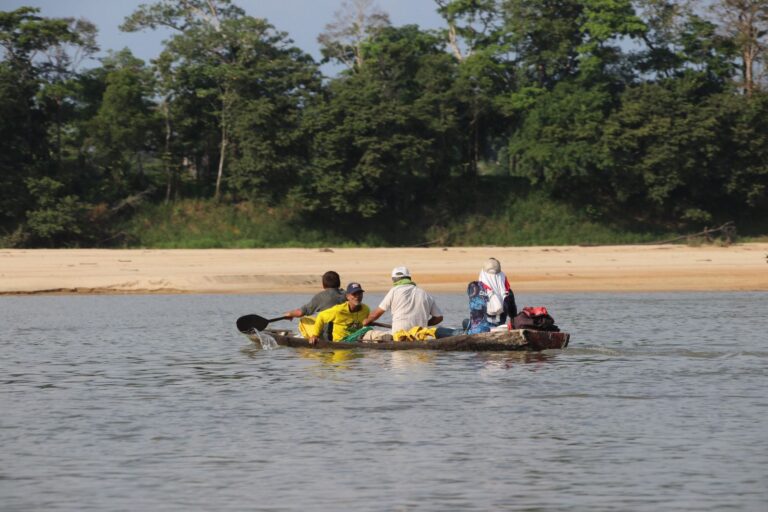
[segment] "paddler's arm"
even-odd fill
[[[295,309],[284,313],[284,316],[292,318],[298,318],[304,316],[301,310],[302,309]]]
[[[438,307],[436,303],[432,297],[430,297],[430,312],[429,310],[430,317],[427,323],[428,326],[433,326],[438,324],[442,322],[443,318],[442,311]]]
[[[309,344],[313,345],[317,342],[322,331],[329,319],[327,314],[323,314],[331,310],[327,310],[317,315],[314,323],[311,328],[310,335],[308,339]]]
[[[442,322],[443,318],[443,316],[432,316],[428,321],[428,326],[431,326],[436,325]]]
[[[370,313],[366,319],[362,322],[363,326],[367,326],[379,319],[385,312],[386,311],[380,308],[376,308],[373,312]]]

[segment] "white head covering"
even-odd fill
[[[484,264],[483,268],[480,272],[478,280],[491,290],[485,289],[489,296],[488,305],[488,316],[495,316],[503,312],[503,299],[507,293],[506,286],[506,276],[501,270],[500,262],[494,258],[490,258]]]
[[[498,274],[501,270],[500,262],[494,258],[490,258],[484,263],[483,270],[490,274]]]

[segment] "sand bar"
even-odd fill
[[[750,243],[725,247],[672,245],[632,246],[470,247],[443,248],[313,249],[113,250],[106,249],[0,250],[0,294],[79,293],[271,293],[312,292],[320,289],[319,276],[326,270],[338,270],[344,283],[359,280],[368,291],[385,291],[390,286],[389,273],[393,266],[408,265],[416,282],[433,292],[463,292],[467,282],[476,278],[483,261],[489,256],[498,257],[516,292],[628,291],[768,291],[768,243]]]

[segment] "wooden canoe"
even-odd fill
[[[570,334],[565,332],[555,332],[522,329],[507,331],[482,333],[470,335],[462,335],[424,341],[392,342],[333,342],[320,340],[314,345],[310,345],[307,339],[293,336],[290,331],[266,330],[262,332],[272,337],[279,346],[297,347],[321,349],[362,349],[385,350],[412,350],[416,349],[427,350],[460,351],[537,351],[566,348],[569,342]],[[258,334],[249,334],[248,337],[257,344],[262,344]]]

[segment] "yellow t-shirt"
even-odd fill
[[[355,312],[350,311],[348,301],[322,311],[318,314],[314,324],[310,330],[310,335],[319,336],[327,322],[333,322],[333,326],[332,341],[338,341],[350,334],[363,327],[362,323],[370,313],[370,309],[366,304],[361,304],[361,308]]]

